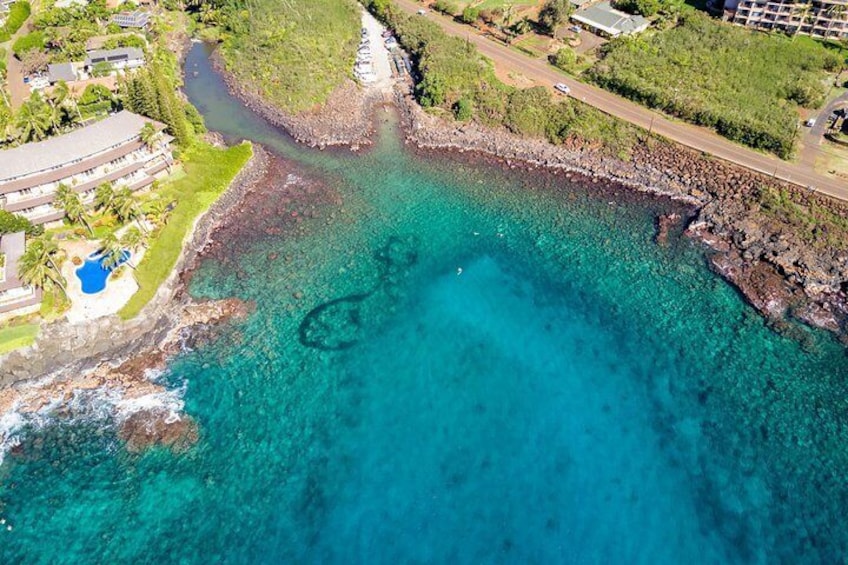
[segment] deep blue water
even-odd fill
[[[155,449],[136,456],[126,452],[109,425],[77,421],[25,434],[21,449],[0,465],[0,513],[15,529],[0,533],[1,562],[298,563],[830,563],[844,562],[847,543],[846,351],[828,336],[809,330],[806,346],[772,332],[729,286],[708,270],[698,245],[677,236],[664,248],[653,243],[655,214],[672,206],[617,190],[445,156],[418,156],[404,148],[388,117],[377,148],[360,156],[299,148],[228,98],[197,46],[189,55],[187,91],[215,130],[260,141],[283,158],[275,164],[276,185],[258,194],[215,235],[217,241],[191,282],[196,298],[238,297],[256,303],[254,314],[221,330],[218,339],[178,356],[162,379],[175,389],[184,389],[185,411],[200,425],[200,442],[184,454]]]

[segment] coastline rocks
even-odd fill
[[[0,414],[15,414],[20,421],[56,414],[74,415],[70,407],[85,393],[92,393],[87,404],[103,404],[110,407],[118,426],[118,436],[127,442],[128,451],[135,452],[154,445],[162,445],[178,451],[186,450],[196,441],[199,433],[196,424],[182,412],[183,404],[177,391],[170,390],[156,381],[156,377],[165,369],[168,359],[178,352],[187,337],[195,338],[195,329],[200,328],[206,340],[212,338],[212,328],[228,320],[242,318],[252,311],[252,305],[236,299],[189,304],[185,307],[179,321],[157,345],[140,350],[116,366],[106,362],[76,376],[53,375],[40,381],[21,383],[17,386],[0,388]],[[0,446],[4,446],[16,430],[0,429]]]
[[[326,102],[317,108],[294,115],[287,114],[265,99],[258,93],[249,89],[245,82],[239,80],[227,70],[221,54],[216,50],[211,57],[213,67],[223,78],[231,94],[249,108],[274,125],[283,129],[298,142],[314,147],[347,146],[353,151],[372,144],[374,112],[377,106],[385,102],[382,92],[366,90],[353,81],[348,79],[332,93]]]
[[[177,453],[185,451],[195,444],[200,436],[197,424],[187,415],[173,416],[168,410],[152,408],[135,412],[122,421],[118,430],[118,435],[124,442],[127,450],[132,453],[137,453],[154,446],[166,447]]]
[[[710,258],[714,270],[735,285],[750,302],[772,322],[785,321],[788,314],[810,325],[844,335],[848,328],[848,243],[813,246],[804,240],[797,227],[787,224],[762,208],[761,193],[769,187],[787,194],[804,206],[815,206],[841,218],[848,218],[848,204],[824,196],[657,138],[643,139],[636,143],[626,161],[576,137],[557,147],[542,139],[526,139],[501,129],[496,130],[472,124],[456,124],[427,113],[415,102],[408,84],[396,87],[396,102],[400,111],[408,142],[424,150],[446,149],[461,152],[480,152],[527,166],[569,171],[583,175],[590,181],[604,179],[632,188],[684,202],[699,208],[684,233],[718,254]],[[661,216],[657,222],[656,243],[666,245],[673,220]]]
[[[676,213],[669,214],[663,214],[657,217],[656,222],[656,230],[655,241],[658,245],[665,246],[668,244],[668,240],[669,232],[674,226],[678,225],[681,219],[680,215]]]

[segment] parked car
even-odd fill
[[[562,83],[557,83],[553,86],[557,91],[563,94],[568,95],[570,94],[570,89],[566,84]]]
[[[578,33],[582,30],[581,29],[580,27],[575,25],[576,26],[571,26],[569,29],[569,31],[576,33]]]
[[[808,127],[813,127],[816,123],[816,119],[814,116],[813,118],[809,118],[805,123],[805,126]]]
[[[420,15],[424,15],[428,12],[424,9],[419,9],[418,11],[417,9],[417,14]]]

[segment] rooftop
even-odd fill
[[[146,27],[149,21],[149,14],[145,11],[138,10],[133,12],[122,12],[117,14],[112,17],[112,21],[121,27],[126,28],[142,28]]]
[[[88,157],[133,140],[137,137],[144,124],[148,122],[156,124],[153,120],[127,111],[122,111],[105,119],[63,135],[55,137],[39,142],[26,144],[0,152],[0,183],[31,174],[56,169],[62,166]]]
[[[580,10],[572,15],[571,19],[612,36],[625,35],[642,31],[647,28],[650,22],[644,17],[637,15],[633,15],[614,9],[609,1],[607,0]]]
[[[60,81],[72,82],[77,80],[75,69],[73,63],[61,63],[57,64],[48,64],[48,76],[51,84]]]
[[[104,50],[99,49],[89,51],[86,60],[86,64],[89,65],[99,62],[116,62],[132,60],[144,60],[144,54],[141,49],[133,47],[123,47],[119,48]]]

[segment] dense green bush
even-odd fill
[[[18,38],[14,43],[12,48],[15,55],[20,58],[25,53],[34,50],[43,50],[45,46],[45,36],[43,32],[39,31],[35,31]]]
[[[559,69],[569,72],[573,71],[577,63],[577,55],[572,49],[565,47],[559,49],[554,55],[550,56],[550,62]]]
[[[616,0],[613,4],[615,8],[633,14],[639,14],[648,17],[652,16],[659,12],[663,5],[661,0]]]
[[[462,21],[467,24],[473,24],[479,19],[480,15],[480,9],[472,6],[467,6],[463,11],[461,15]]]
[[[635,140],[635,131],[632,127],[575,100],[564,97],[554,100],[546,88],[519,89],[505,85],[496,78],[491,65],[471,44],[458,38],[446,35],[437,25],[427,19],[409,15],[398,11],[389,0],[363,0],[364,4],[395,31],[399,41],[410,53],[421,77],[415,91],[418,100],[423,106],[442,110],[460,120],[472,119],[489,127],[504,127],[517,134],[545,138],[554,143],[561,143],[572,136],[591,141],[599,141],[617,153],[627,152]]]
[[[32,236],[40,235],[43,231],[42,226],[36,226],[30,221],[24,217],[4,210],[0,210],[0,235],[25,231],[27,235]]]
[[[462,98],[454,104],[453,110],[455,118],[459,121],[465,121],[470,120],[473,116],[473,104],[466,98]]]
[[[452,16],[456,14],[459,10],[459,7],[457,3],[451,0],[437,0],[432,7],[433,10]]]
[[[592,80],[607,89],[650,107],[658,108],[691,122],[713,128],[730,139],[787,158],[792,154],[798,121],[798,106],[816,108],[824,101],[826,72],[842,65],[839,56],[815,42],[795,41],[781,36],[761,34],[715,21],[700,13],[691,13],[682,18],[676,27],[650,36],[621,38],[611,41],[602,52],[602,58],[588,73]]]
[[[29,2],[23,1],[18,1],[11,5],[8,15],[4,24],[0,30],[0,43],[8,41],[14,33],[18,31],[30,15],[31,9]]]

